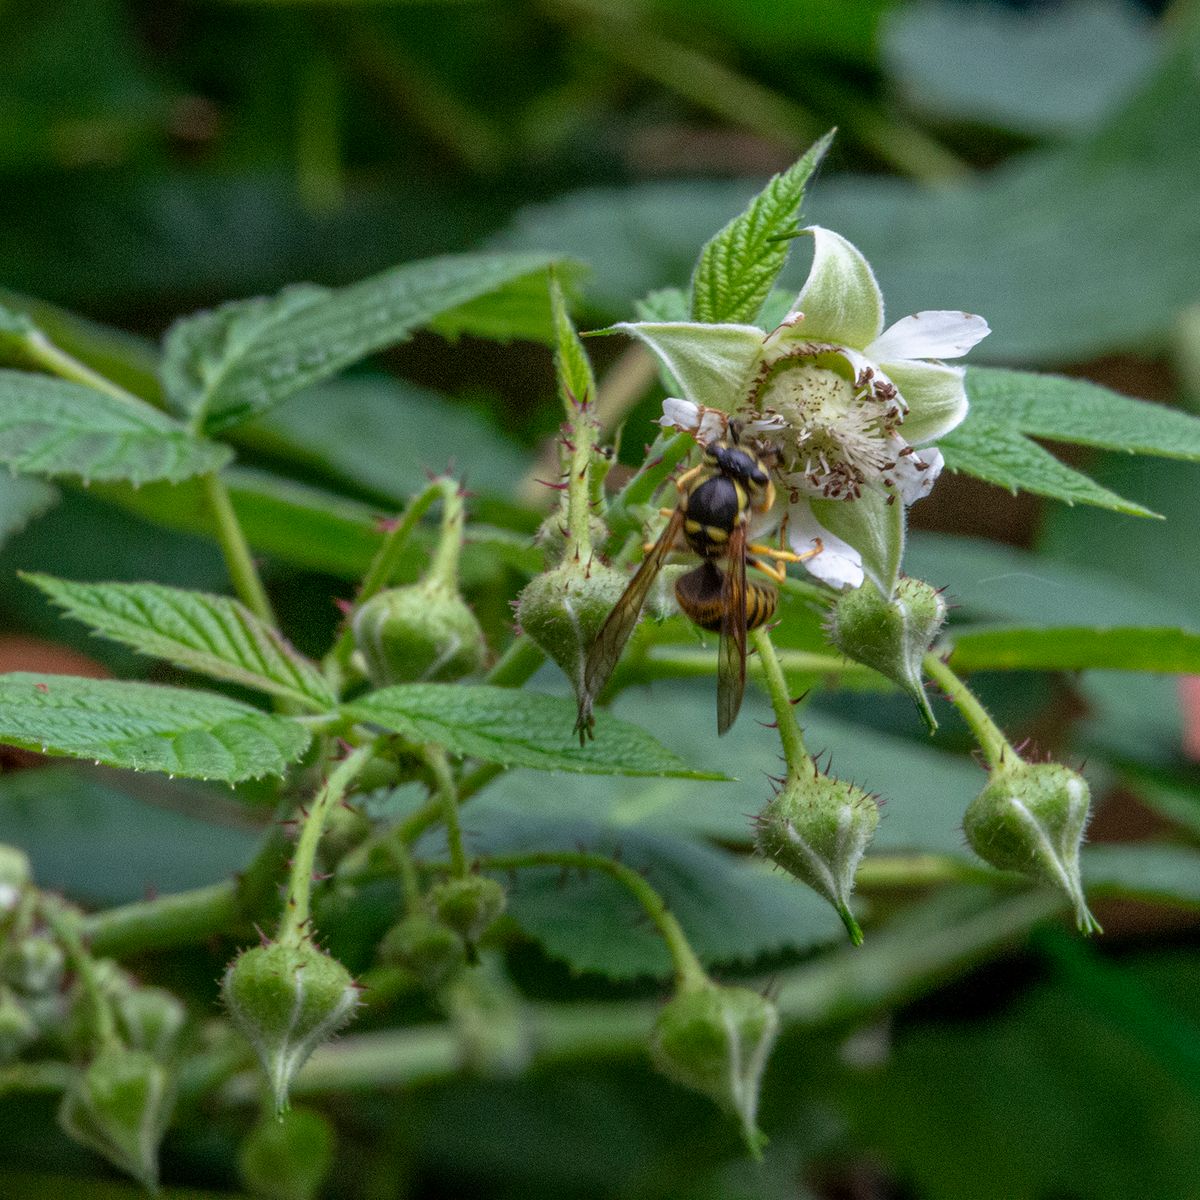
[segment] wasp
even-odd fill
[[[761,626],[774,615],[779,597],[775,588],[746,578],[749,565],[781,583],[786,572],[779,562],[798,562],[808,557],[748,541],[750,517],[767,513],[775,503],[775,490],[765,460],[737,443],[737,427],[731,427],[731,439],[711,442],[705,447],[703,461],[675,481],[679,499],[674,510],[663,510],[669,521],[599,630],[586,658],[576,731],[582,739],[591,733],[593,703],[610,677],[637,622],[648,593],[671,552],[682,542],[703,561],[676,581],[675,594],[681,610],[699,627],[719,634],[718,669],[718,734],[724,734],[735,722],[744,696],[748,631]]]

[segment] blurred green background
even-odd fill
[[[19,306],[34,297],[96,323],[38,308],[44,325],[128,379],[150,379],[153,342],[182,313],[304,279],[335,285],[420,256],[492,247],[552,249],[586,263],[577,303],[583,328],[626,317],[651,288],[684,284],[699,245],[831,125],[840,131],[803,214],[852,238],[874,264],[892,315],[958,306],[988,316],[994,331],[971,360],[1084,375],[1131,395],[1200,408],[1200,17],[1196,5],[1097,0],[1028,4],[939,0],[547,0],[543,3],[0,0],[0,300]],[[773,1141],[762,1168],[742,1162],[732,1128],[633,1061],[568,1065],[512,1080],[454,1081],[402,1093],[323,1099],[344,1147],[329,1197],[817,1197],[821,1200],[1186,1200],[1200,1195],[1200,879],[1162,886],[1184,904],[1100,904],[1108,937],[1082,945],[1051,923],[906,974],[905,922],[954,937],[970,916],[919,900],[817,1025],[789,1033],[768,1072],[763,1122]],[[319,652],[373,547],[373,523],[452,458],[499,540],[468,556],[465,581],[497,648],[510,636],[508,604],[531,569],[530,535],[539,518],[519,484],[560,415],[547,348],[423,336],[238,432],[240,472],[233,482],[290,637]],[[916,510],[909,572],[950,587],[962,613],[1044,625],[1084,622],[1200,627],[1200,527],[1194,466],[1070,452],[1092,475],[1169,518],[1160,523],[1044,504],[950,475]],[[14,754],[0,760],[0,838],[29,846],[41,881],[94,904],[210,882],[245,862],[264,811],[248,797],[48,767]],[[183,489],[77,489],[4,478],[0,492],[0,669],[80,669],[77,655],[122,676],[171,674],[63,624],[14,574],[26,566],[78,579],[144,578],[223,591],[223,565]],[[1094,767],[1097,840],[1200,840],[1200,705],[1184,705],[1175,679],[1094,672],[1079,678],[1026,674],[980,677],[980,688],[1014,736]],[[933,750],[902,703],[847,692],[817,700],[811,737],[896,800],[879,846],[961,851],[957,819],[979,781],[953,719]],[[716,841],[740,845],[755,792],[719,798],[571,780],[555,803],[632,828],[638,803]],[[43,1172],[93,1173],[98,1167],[55,1135],[49,1104],[1,1101],[9,1195],[46,1194]],[[231,1154],[245,1114],[191,1114],[165,1145],[166,1178],[196,1187],[236,1189]],[[540,997],[658,995],[653,983],[568,974],[551,937],[512,948],[509,963],[521,987]],[[679,751],[712,756],[708,684],[628,697],[623,707]],[[144,967],[210,1005],[220,953],[160,958]],[[753,721],[744,720],[719,763],[756,785],[768,767]],[[648,384],[624,427],[622,461],[638,462],[661,396]],[[486,837],[487,815],[528,803],[532,786],[513,776],[475,818]],[[603,372],[623,351],[609,339],[589,344]],[[799,248],[784,282],[798,285],[807,265]],[[759,969],[803,959],[795,944]]]

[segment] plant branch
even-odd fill
[[[751,638],[758,655],[764,682],[772,702],[789,776],[795,778],[804,773],[811,773],[813,769],[812,761],[805,748],[782,667],[766,628],[758,628],[751,632]]]
[[[432,744],[424,747],[423,756],[434,777],[437,801],[440,806],[440,815],[446,827],[452,874],[460,879],[468,874],[468,867],[459,817],[457,787],[444,748]]]
[[[252,612],[271,627],[277,627],[277,621],[271,604],[261,580],[249,546],[233,506],[228,490],[218,473],[212,472],[203,476],[201,480],[204,495],[214,522],[217,539],[221,548],[235,592]]]
[[[937,654],[931,652],[923,658],[923,669],[942,689],[950,701],[956,706],[973,733],[990,768],[995,769],[1018,762],[1020,757],[982,705],[967,686]]]

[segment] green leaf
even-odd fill
[[[757,318],[787,258],[790,247],[790,236],[797,231],[797,216],[809,178],[822,159],[834,136],[832,131],[815,143],[790,169],[773,177],[750,205],[707,242],[701,252],[692,279],[691,318],[700,322],[751,323]]]
[[[1200,907],[1200,851],[1186,846],[1148,843],[1092,845],[1084,850],[1081,861],[1082,873],[1088,895],[1099,894]]]
[[[1083,504],[1110,509],[1129,515],[1153,517],[1157,514],[1116,494],[1060,461],[1046,450],[1010,426],[993,423],[976,413],[939,441],[939,446],[950,470],[961,471],[1016,493],[1025,491],[1063,501],[1070,505]]]
[[[952,665],[960,670],[1064,670],[1109,669],[1158,673],[1200,673],[1200,634],[1176,628],[1119,628],[1062,627],[1043,628],[968,629],[951,633],[949,640],[953,646]]]
[[[26,349],[28,342],[37,332],[37,326],[27,314],[13,310],[0,303],[0,362],[8,362],[24,366],[31,365]]]
[[[841,925],[819,898],[791,879],[752,862],[700,844],[641,829],[607,827],[581,818],[540,819],[493,812],[488,817],[468,817],[470,851],[474,854],[515,853],[528,850],[583,850],[616,859],[642,873],[679,921],[698,955],[707,964],[747,963],[765,954],[808,949],[840,939]],[[668,979],[672,970],[670,955],[639,904],[620,883],[602,872],[564,872],[557,868],[538,868],[509,873],[509,911],[519,925],[551,955],[578,971],[598,972],[616,980],[644,976]]]
[[[292,564],[356,581],[366,572],[384,536],[380,522],[385,514],[376,508],[262,471],[231,467],[223,473],[238,519],[253,549]],[[507,566],[529,575],[541,569],[542,555],[527,535],[474,523],[469,526],[460,569],[463,586],[494,580]],[[116,487],[93,489],[120,506],[167,527],[213,536],[198,486],[186,482],[180,486]],[[416,533],[393,582],[412,582],[419,576],[436,536],[423,528]]]
[[[273,716],[226,697],[207,692],[129,682],[19,673],[0,676],[0,742],[52,755],[89,759],[110,766],[231,782],[272,774],[278,775],[306,749],[310,733],[293,720]]]
[[[241,603],[229,598],[150,583],[90,583],[66,581],[38,573],[24,575],[64,610],[99,633],[148,655],[164,658],[180,666],[296,701],[308,708],[329,709],[337,702],[316,668]]]
[[[415,742],[434,742],[457,754],[510,766],[603,775],[667,776],[694,779],[723,779],[723,774],[693,770],[640,728],[602,713],[597,719],[595,739],[580,746],[573,731],[577,711],[574,702],[537,693],[480,685],[411,684],[394,686],[369,694],[343,707],[349,715],[395,732]]]
[[[1084,380],[1000,369],[968,367],[965,381],[973,412],[990,424],[1005,425],[1027,435],[1091,447],[1200,462],[1200,418],[1159,404],[1133,399]]]
[[[182,425],[147,404],[132,399],[123,400],[73,382],[14,370],[0,370],[0,462],[30,474],[75,475],[87,480],[125,480],[136,485],[154,480],[176,481],[219,469],[232,458],[229,448],[193,437]]]
[[[516,298],[529,295],[531,275],[539,278],[553,260],[546,255],[496,254],[434,258],[404,265],[341,289],[327,291],[307,284],[289,288],[272,298],[240,302],[183,320],[173,327],[166,340],[163,376],[168,395],[177,410],[202,417],[206,430],[220,430],[267,410],[303,388],[326,379],[369,354],[407,339],[414,331],[441,319],[442,331],[495,333],[490,318],[473,319],[468,304],[479,297],[516,288]]]
[[[552,276],[550,287],[551,302],[556,339],[555,354],[556,374],[561,398],[567,406],[567,411],[572,412],[575,405],[594,401],[596,394],[596,384],[590,361],[571,320],[561,288],[556,277]]]
[[[31,521],[54,505],[58,498],[58,493],[53,487],[38,479],[0,473],[0,546],[12,535],[19,532]]]

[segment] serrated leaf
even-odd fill
[[[616,859],[642,873],[678,919],[698,955],[708,964],[744,963],[781,950],[804,950],[840,939],[842,930],[836,917],[819,898],[786,876],[702,844],[645,829],[615,828],[573,816],[541,818],[494,811],[465,814],[470,854],[479,855],[543,851],[585,851]],[[509,875],[509,911],[524,931],[543,945],[547,953],[578,971],[596,972],[615,979],[671,976],[670,954],[638,903],[620,883],[601,871],[579,872],[550,868],[522,869]]]
[[[1105,844],[1086,847],[1081,857],[1082,876],[1088,892],[1200,907],[1200,851],[1180,845],[1137,843],[1133,844]]]
[[[1011,427],[993,423],[976,413],[938,442],[950,470],[963,472],[1014,492],[1025,491],[1063,501],[1070,505],[1083,504],[1110,509],[1130,515],[1153,517],[1155,513],[1116,494],[1060,461],[1042,447]]]
[[[167,337],[163,374],[169,397],[178,411],[202,415],[207,431],[223,429],[265,411],[301,389],[325,379],[374,352],[407,339],[417,329],[441,321],[442,330],[495,332],[482,317],[475,323],[461,312],[472,301],[511,286],[529,291],[528,277],[542,273],[554,260],[536,253],[449,256],[406,264],[344,288],[327,291],[306,285],[287,289],[274,298],[242,302],[183,320],[175,325]]]
[[[962,670],[1067,670],[1108,669],[1173,674],[1200,673],[1200,634],[1176,628],[1118,628],[1062,627],[1042,628],[970,629],[952,631],[949,640],[953,646],[952,666]]]
[[[123,400],[73,382],[15,370],[0,370],[0,461],[26,473],[44,475],[76,475],[86,480],[124,480],[136,485],[155,480],[177,481],[219,469],[233,457],[229,448],[194,437],[184,426],[147,404],[131,399]]]
[[[571,320],[560,285],[556,277],[552,277],[550,285],[551,304],[555,331],[555,366],[560,395],[570,412],[575,404],[594,401],[596,393],[596,385],[590,361]]]
[[[580,746],[573,730],[577,711],[574,702],[543,694],[482,685],[413,684],[393,686],[367,695],[343,707],[349,715],[398,733],[412,741],[438,743],[453,753],[510,766],[601,775],[668,776],[695,779],[727,779],[719,773],[694,770],[640,728],[602,713],[597,719],[594,739]]]
[[[335,705],[336,699],[314,665],[297,653],[282,637],[239,602],[231,598],[149,583],[97,583],[75,582],[33,573],[24,576],[67,612],[97,632],[145,654],[163,658],[189,669],[287,698],[310,708],[327,709]]]
[[[1091,447],[1200,462],[1200,418],[1166,406],[1127,397],[1086,380],[1002,369],[969,367],[966,374],[966,386],[973,411],[988,422],[1012,427],[1027,435]]]
[[[295,721],[267,714],[240,702],[208,692],[130,682],[16,673],[0,676],[0,743],[53,755],[93,760],[108,766],[229,782],[281,773],[304,752],[310,733]]]
[[[53,487],[38,479],[14,475],[0,474],[0,546],[10,537],[23,529],[28,522],[40,515],[56,503],[59,494]]]
[[[786,261],[807,182],[833,140],[832,131],[813,145],[791,168],[773,177],[743,213],[732,220],[703,247],[692,278],[691,317],[695,321],[746,323],[755,321]]]

